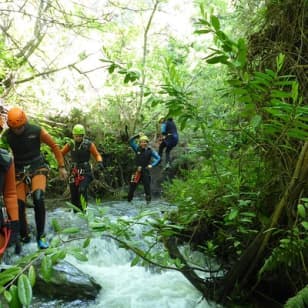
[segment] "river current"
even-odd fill
[[[118,243],[107,237],[100,236],[92,240],[87,250],[88,262],[82,262],[71,256],[66,256],[66,261],[71,263],[84,272],[93,277],[102,288],[97,298],[93,301],[86,302],[78,300],[69,302],[65,302],[60,300],[47,300],[42,298],[36,297],[31,306],[33,308],[48,308],[52,307],[63,308],[73,308],[77,307],[94,308],[174,308],[210,308],[219,307],[215,303],[211,303],[206,300],[202,296],[180,272],[171,270],[164,270],[139,266],[130,266],[134,256],[131,252],[119,247]],[[89,210],[98,206],[103,207],[107,216],[111,219],[116,219],[120,217],[123,219],[129,219],[137,215],[142,211],[147,210],[153,210],[161,212],[168,210],[171,206],[160,200],[152,201],[150,205],[146,205],[142,199],[138,199],[130,203],[123,201],[104,202],[100,205],[89,205]],[[49,230],[49,237],[52,237],[51,219],[54,218],[71,226],[80,225],[80,218],[70,209],[66,207],[62,207],[51,210],[47,210],[47,230]],[[25,245],[23,253],[30,252],[37,249],[35,242]],[[30,223],[33,223],[33,209],[29,208],[28,213]],[[202,263],[202,256],[196,254],[196,259]],[[143,228],[139,226],[134,230],[137,235],[142,232],[137,228]],[[138,239],[142,242],[142,237]]]

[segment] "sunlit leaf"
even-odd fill
[[[80,232],[80,228],[76,227],[68,227],[70,228],[66,228],[61,231],[61,233],[66,234],[71,234],[78,233]]]
[[[140,260],[139,256],[136,256],[132,261],[130,265],[132,267],[138,264],[139,260]]]
[[[5,290],[3,296],[4,294],[4,296],[6,300],[6,301],[10,303],[11,302],[13,298],[11,293],[9,291]],[[2,307],[1,304],[0,302],[0,307]]]
[[[304,221],[305,222],[301,222],[301,225],[305,228],[303,229],[308,230],[308,222]]]
[[[50,256],[52,263],[53,264],[57,263],[59,260],[63,260],[66,256],[66,250],[63,249],[55,253]]]
[[[35,285],[36,277],[36,273],[34,268],[32,264],[29,268],[28,272],[28,276],[30,283],[32,287]]]
[[[230,214],[227,216],[228,220],[233,220],[238,216],[239,212],[239,210],[237,209],[231,209]]]
[[[30,305],[30,304],[32,300],[32,289],[31,284],[28,278],[25,274],[21,274],[18,279],[17,288],[18,286],[18,297],[21,303],[26,306]]]
[[[41,273],[44,279],[44,280],[49,281],[51,279],[52,273],[52,261],[50,257],[48,256],[44,256],[42,260],[41,267]]]
[[[51,222],[52,224],[52,226],[55,232],[60,232],[61,230],[61,228],[57,220],[53,218]]]
[[[16,285],[12,285],[9,290],[9,291],[11,295],[11,300],[9,304],[9,307],[12,308],[21,308],[22,306],[22,305],[19,299],[18,294],[18,289]]]
[[[68,252],[68,253],[76,258],[77,260],[85,262],[89,260],[88,259],[86,255],[80,250],[73,249]]]
[[[87,238],[83,243],[83,248],[87,248],[91,242],[91,238]]]
[[[4,285],[12,280],[21,272],[21,268],[20,267],[16,267],[14,266],[0,273],[0,286],[4,286]]]

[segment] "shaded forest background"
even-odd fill
[[[54,135],[60,145],[65,143],[74,124],[81,123],[86,126],[87,134],[98,146],[105,159],[105,170],[91,188],[93,194],[122,198],[132,167],[132,153],[128,152],[127,138],[134,133],[141,131],[148,134],[154,147],[158,131],[157,122],[161,115],[171,115],[179,126],[181,140],[180,149],[173,166],[173,179],[163,185],[164,198],[176,205],[177,210],[156,221],[152,228],[152,235],[164,242],[169,257],[162,262],[161,257],[151,253],[151,260],[160,263],[169,262],[178,270],[207,298],[229,305],[235,304],[247,306],[256,298],[269,301],[273,305],[289,307],[306,307],[308,303],[307,179],[308,174],[307,113],[307,100],[308,4],[305,0],[223,1],[186,1],[177,5],[172,1],[107,1],[102,4],[77,2],[72,6],[49,1],[2,3],[0,9],[4,17],[1,23],[0,75],[3,118],[8,107],[18,105],[26,109],[32,120],[38,122]],[[177,246],[187,241],[194,248],[217,261],[222,267],[202,269],[211,272],[209,280],[198,276]],[[191,12],[192,33],[179,35],[165,24],[158,23],[159,17],[183,11]],[[148,251],[135,245],[128,234],[121,234],[112,223],[104,221],[102,232],[110,232],[137,254],[133,264],[147,264]],[[100,45],[95,64],[87,62],[94,55],[84,50],[85,38],[94,40]],[[43,149],[53,169],[51,185],[57,188],[55,163],[48,149]],[[18,16],[30,22],[27,31],[21,31],[16,21]]]

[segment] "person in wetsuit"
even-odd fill
[[[177,145],[179,139],[178,135],[177,128],[172,118],[164,119],[166,118],[161,118],[159,122],[161,126],[161,131],[162,139],[160,144],[158,153],[161,157],[162,159],[164,149],[166,149],[165,152],[166,157],[165,161],[166,165],[166,168],[169,168],[171,163],[170,153],[173,148]]]
[[[80,124],[76,124],[72,130],[73,139],[68,143],[61,149],[63,156],[70,152],[71,153],[70,172],[70,183],[69,183],[71,199],[71,203],[77,207],[82,211],[86,209],[88,198],[88,193],[87,193],[89,185],[93,179],[92,169],[89,161],[92,156],[96,160],[98,168],[101,170],[103,169],[102,157],[98,151],[94,143],[89,140],[85,137],[85,130],[84,126]]]
[[[17,197],[16,189],[15,176],[15,168],[12,157],[9,152],[3,149],[0,149],[0,193],[1,197],[0,202],[0,260],[6,249],[10,244],[15,245],[15,253],[19,254],[21,249],[20,244],[20,238],[19,215]],[[1,128],[3,127],[1,122],[0,124]]]
[[[21,241],[25,243],[31,241],[26,214],[26,203],[27,195],[31,194],[33,200],[35,216],[36,230],[36,238],[39,249],[45,249],[49,247],[49,243],[46,239],[45,230],[46,215],[45,202],[45,194],[49,169],[45,159],[41,153],[40,149],[42,143],[48,145],[54,154],[58,163],[60,178],[66,180],[67,174],[64,165],[64,160],[61,152],[58,146],[45,129],[37,125],[30,124],[24,111],[18,107],[14,107],[9,110],[7,114],[7,124],[9,128],[2,133],[2,145],[6,146],[11,149],[14,158],[16,182],[16,187],[19,211],[20,231]]]
[[[151,178],[150,171],[153,167],[157,166],[160,161],[160,157],[156,151],[149,147],[149,141],[148,137],[142,134],[139,134],[134,136],[129,139],[129,143],[135,154],[136,170],[132,176],[129,186],[128,199],[129,203],[133,199],[134,193],[140,181],[143,183],[145,195],[145,198],[148,204],[151,200]],[[138,144],[136,141],[138,138]]]

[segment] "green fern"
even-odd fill
[[[284,306],[284,308],[304,308],[308,306],[308,285],[306,285],[303,289],[298,292],[295,296],[290,298],[286,303]]]
[[[297,239],[293,237],[287,237],[289,238],[284,238],[280,240],[278,247],[274,248],[271,255],[266,259],[264,264],[260,270],[258,274],[258,278],[260,279],[262,275],[266,272],[274,271],[281,267],[291,267],[297,264],[300,264],[302,255],[306,255],[308,252],[308,244],[306,239]]]

